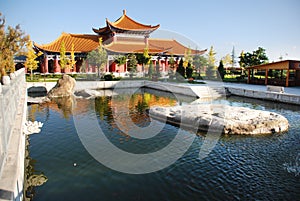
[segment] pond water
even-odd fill
[[[155,136],[148,139],[139,139],[126,134],[123,128],[130,130],[130,125],[117,120],[115,113],[117,109],[126,107],[130,109],[124,113],[136,125],[142,128],[151,125],[151,120],[145,110],[154,105],[166,106],[188,103],[194,101],[192,97],[176,96],[166,93],[146,89],[142,89],[132,96],[125,93],[111,98],[111,91],[101,91],[105,95],[94,99],[58,100],[49,104],[28,106],[28,119],[40,121],[44,123],[41,133],[30,136],[29,156],[35,160],[34,168],[47,176],[48,180],[44,185],[35,188],[34,201],[60,200],[69,201],[80,200],[122,201],[147,200],[151,201],[158,200],[257,200],[300,200],[300,107],[231,96],[225,100],[217,100],[216,103],[226,104],[276,112],[283,115],[289,120],[290,128],[287,133],[280,134],[253,136],[221,136],[217,143],[208,156],[202,159],[198,158],[200,148],[205,138],[205,134],[201,133],[195,134],[190,131],[181,130],[186,139],[193,138],[193,142],[184,155],[171,165],[161,170],[143,174],[131,174],[122,172],[109,168],[96,160],[86,148],[76,128],[76,119],[82,119],[88,124],[88,117],[96,116],[98,124],[109,141],[115,146],[127,152],[138,154],[144,154],[161,150],[174,139],[180,128],[174,126],[156,122],[156,126],[162,126],[161,131]],[[113,152],[109,150],[103,150],[108,159],[114,160]],[[127,166],[133,165],[123,160],[122,165]],[[86,133],[90,133],[87,125]]]

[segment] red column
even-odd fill
[[[112,72],[116,72],[116,63],[114,61],[111,65],[111,70]],[[120,70],[119,69],[119,71],[120,71]]]
[[[168,57],[166,57],[165,62],[165,68],[167,72],[169,70]]]
[[[290,70],[287,70],[286,77],[286,81],[285,86],[288,87],[289,85],[289,84]]]
[[[43,69],[43,73],[48,73],[49,72],[48,69],[48,59],[46,55],[44,59]]]
[[[89,64],[87,60],[86,59],[85,65],[86,63],[85,70],[87,74],[89,71]]]
[[[44,57],[43,61],[40,66],[40,73],[44,73],[45,65],[45,59]],[[27,68],[25,66],[25,72],[27,72]]]
[[[165,70],[165,61],[164,60],[160,60],[162,72],[166,71]]]
[[[250,69],[248,69],[248,75],[247,84],[251,83],[250,82]]]
[[[76,69],[75,67],[76,71],[76,72],[80,72],[80,66],[82,66],[82,60],[79,59],[79,61],[78,59],[75,65]]]
[[[162,69],[161,71],[162,66],[162,62],[160,58],[158,62],[160,63],[158,63],[159,65],[159,70],[161,73]]]
[[[149,35],[146,35],[144,39],[144,41],[146,45],[147,47],[149,43]]]
[[[265,85],[269,84],[268,83],[268,69],[266,69],[265,72]]]
[[[61,70],[58,59],[55,57],[54,62],[54,73],[61,73]]]
[[[76,72],[76,62],[71,70],[71,72]]]

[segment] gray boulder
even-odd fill
[[[243,107],[235,107],[226,105],[208,104],[199,104],[197,105],[189,105],[170,107],[154,107],[149,110],[150,116],[157,119],[186,128],[195,129],[202,131],[212,131],[221,132],[225,134],[262,134],[279,133],[287,131],[289,127],[288,120],[284,116],[271,112],[251,109]]]
[[[56,85],[49,91],[48,96],[49,98],[62,97],[70,96],[74,94],[74,90],[76,82],[74,78],[73,78],[68,75],[64,74],[62,78],[58,80]]]

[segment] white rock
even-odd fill
[[[167,118],[167,122],[181,126],[193,129],[197,128],[201,131],[214,130],[219,131],[220,126],[222,133],[229,134],[259,134],[280,133],[288,130],[289,126],[288,120],[281,115],[271,112],[251,109],[243,107],[235,107],[226,105],[206,104],[200,104],[196,105],[189,105],[169,107],[152,107],[149,112],[152,117],[164,120]]]
[[[41,129],[43,125],[43,123],[36,121],[32,122],[30,121],[26,121],[24,124],[23,129],[23,133],[27,135],[33,134],[36,133],[40,133],[41,131],[40,127]]]

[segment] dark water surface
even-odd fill
[[[198,154],[205,135],[198,134],[187,152],[177,162],[162,170],[146,174],[132,174],[122,173],[108,168],[97,161],[90,155],[81,142],[74,125],[74,115],[88,116],[96,113],[98,122],[108,139],[116,146],[126,151],[136,153],[145,153],[158,151],[169,144],[174,138],[179,128],[166,124],[158,135],[150,139],[141,140],[133,138],[120,131],[113,117],[113,110],[116,105],[122,107],[129,95],[120,95],[113,107],[109,96],[98,97],[94,100],[78,99],[70,106],[70,101],[65,105],[63,100],[59,104],[51,103],[43,106],[35,105],[28,106],[29,119],[44,122],[41,134],[30,135],[30,156],[36,161],[35,169],[41,171],[47,176],[48,180],[44,185],[37,187],[33,201],[61,200],[68,201],[98,200],[105,201],[124,201],[145,200],[149,201],[176,200],[184,201],[197,200],[300,200],[300,177],[299,173],[300,157],[300,107],[237,97],[231,97],[226,100],[219,100],[215,102],[276,112],[283,115],[289,120],[290,128],[287,133],[281,134],[254,136],[222,136],[208,157],[200,160]],[[137,126],[149,126],[150,120],[145,111],[149,107],[155,105],[172,105],[183,104],[194,100],[187,97],[175,97],[169,94],[155,91],[141,91],[130,98],[130,104],[126,106],[130,109],[128,116]],[[189,136],[196,136],[188,131],[183,131]]]

